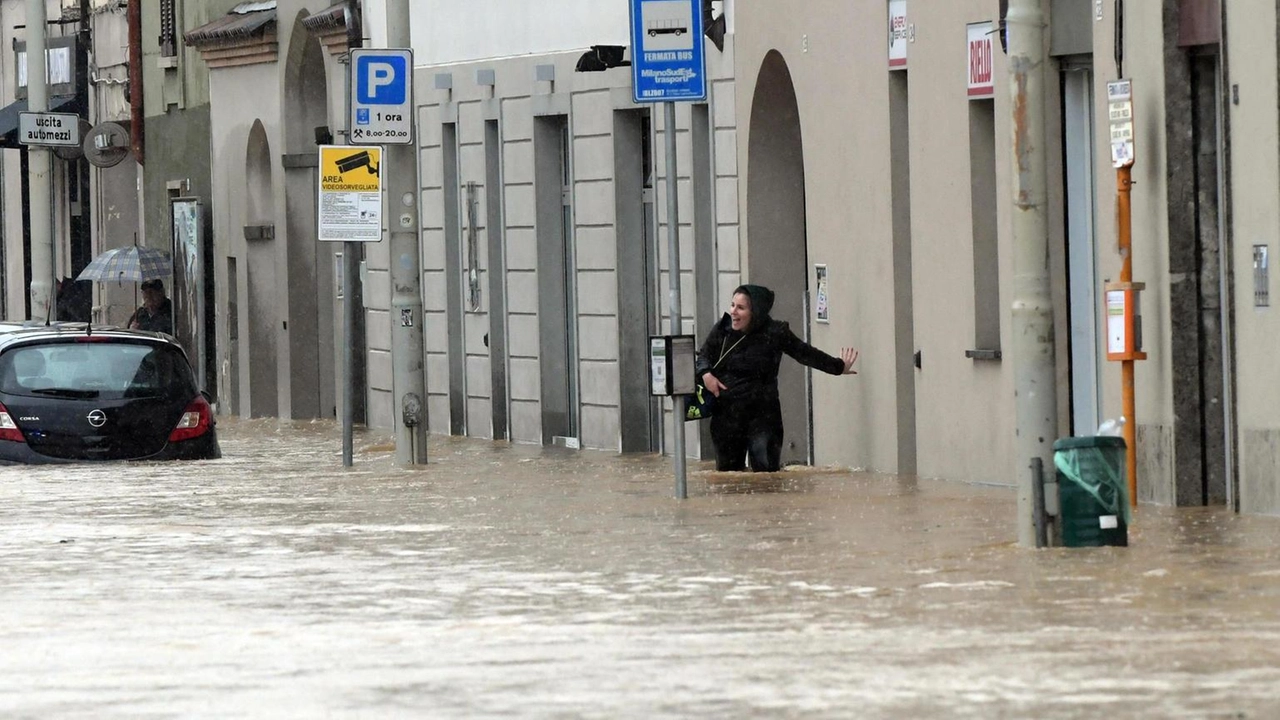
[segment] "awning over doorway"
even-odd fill
[[[186,32],[183,37],[188,45],[203,50],[213,46],[242,43],[252,39],[260,39],[274,30],[276,18],[276,2],[245,2],[235,7],[226,15]]]
[[[225,15],[185,33],[184,38],[187,45],[198,50],[210,69],[233,67],[275,62],[278,54],[276,1],[265,2],[246,2],[238,5]]]
[[[19,119],[19,114],[28,111],[28,100],[20,99],[0,109],[0,148],[6,148],[17,149],[23,147],[18,141],[17,130]],[[76,112],[76,97],[72,95],[50,95],[48,112]]]

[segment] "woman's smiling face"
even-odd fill
[[[744,331],[750,324],[752,316],[750,297],[743,293],[738,293],[733,296],[729,310],[729,314],[731,319],[731,328],[736,331]]]

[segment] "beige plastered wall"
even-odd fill
[[[746,206],[751,112],[756,78],[765,53],[777,49],[788,64],[797,95],[804,148],[809,263],[826,263],[830,274],[831,324],[814,324],[813,343],[828,350],[851,344],[862,349],[861,374],[852,380],[814,374],[814,422],[816,462],[896,472],[898,399],[894,387],[894,323],[887,52],[887,3],[823,2],[810,3],[802,14],[783,6],[737,5],[738,63],[739,165],[745,169],[740,202]],[[922,351],[922,369],[916,372],[918,474],[1012,485],[1013,391],[1011,362],[976,362],[964,356],[974,341],[966,23],[994,19],[995,3],[953,2],[937,4],[912,3],[916,40],[909,46],[910,142],[915,347]],[[1007,211],[1008,145],[999,141],[1009,134],[1004,57],[996,54],[996,117],[1002,346],[1008,348],[1011,261]],[[744,226],[744,259],[756,240]]]
[[[213,155],[213,219],[216,298],[220,317],[228,317],[229,290],[226,258],[235,257],[238,261],[237,296],[239,307],[240,356],[235,364],[239,368],[240,407],[247,416],[251,396],[250,367],[254,350],[250,325],[250,258],[243,228],[249,223],[246,172],[250,134],[256,122],[261,122],[268,142],[272,164],[272,199],[263,202],[263,207],[270,208],[277,235],[274,241],[278,250],[275,269],[277,280],[284,275],[283,172],[279,165],[283,144],[280,125],[280,93],[261,91],[278,83],[275,63],[212,70],[210,79],[211,103],[211,151]],[[281,328],[287,313],[287,283],[277,282],[278,292],[274,302],[263,304],[275,309],[273,321],[276,337],[277,368],[287,368],[287,339]],[[277,383],[281,417],[285,417],[288,383],[287,374]],[[218,347],[230,348],[229,334],[224,322],[218,326]],[[228,363],[220,368],[225,372],[232,365]]]
[[[1280,213],[1277,191],[1280,186],[1280,157],[1277,152],[1277,23],[1275,3],[1258,0],[1233,4],[1227,27],[1230,81],[1239,101],[1228,106],[1233,150],[1231,167],[1234,294],[1235,317],[1237,438],[1240,512],[1280,514],[1280,412],[1280,386],[1277,382],[1276,357],[1280,355],[1280,320],[1276,307],[1274,268],[1280,245],[1277,241]],[[1267,246],[1272,278],[1269,283],[1270,306],[1254,307],[1253,245]]]

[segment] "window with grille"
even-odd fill
[[[176,0],[160,0],[160,30],[159,41],[161,57],[173,57],[177,55],[176,12]]]

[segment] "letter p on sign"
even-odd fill
[[[359,57],[357,61],[356,75],[357,81],[357,97],[359,103],[375,105],[398,105],[406,103],[409,75],[406,59],[399,57]]]

